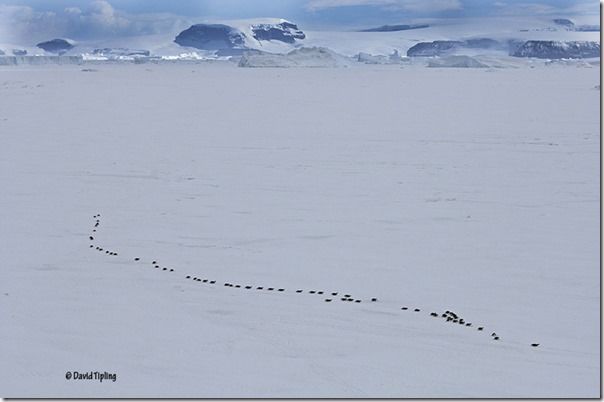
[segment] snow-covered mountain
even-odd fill
[[[167,33],[77,42],[66,39],[54,39],[39,43],[36,48],[31,44],[0,44],[5,55],[0,57],[11,57],[11,49],[23,49],[30,56],[64,55],[82,57],[86,61],[178,61],[221,60],[232,59],[237,63],[245,52],[256,51],[265,53],[287,55],[294,50],[302,48],[322,48],[363,63],[378,64],[393,64],[388,56],[394,53],[411,57],[445,57],[454,55],[474,57],[494,56],[508,59],[504,63],[515,63],[512,56],[556,59],[563,58],[594,58],[599,56],[599,32],[592,30],[594,21],[588,19],[550,18],[497,18],[453,20],[410,21],[406,24],[386,25],[377,28],[333,31],[303,29],[294,22],[278,18],[269,18],[219,21],[204,21],[194,24],[183,30],[182,25]],[[16,60],[26,62],[25,58]]]
[[[176,36],[174,42],[182,46],[207,51],[216,51],[220,54],[235,54],[240,53],[244,50],[257,49],[283,53],[291,50],[307,37],[305,33],[295,24],[289,21],[281,19],[262,19],[264,20],[239,21],[232,25],[222,24],[210,24],[202,23],[193,25]]]

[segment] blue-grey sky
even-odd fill
[[[595,0],[177,0],[0,0],[0,41],[28,36],[36,39],[51,36],[67,36],[75,39],[160,33],[176,30],[195,22],[262,17],[282,17],[296,22],[304,29],[334,29],[346,27],[370,27],[376,25],[411,22],[423,19],[482,17],[503,15],[523,17],[536,15],[568,17],[599,14],[599,2]]]

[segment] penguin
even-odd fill
[[[93,236],[89,236],[89,238],[91,241],[95,239],[94,238]]]
[[[454,319],[451,317],[447,317],[447,322],[451,321]]]
[[[467,327],[471,327],[472,325],[472,323],[467,323],[465,324]]]
[[[347,294],[345,294],[344,297],[349,298],[347,297],[351,297],[351,295]]]
[[[174,272],[174,269],[170,269],[169,272]]]
[[[235,285],[236,288],[240,288],[242,286],[240,285]]]
[[[347,300],[348,302],[352,302],[355,300],[351,298],[348,298]]]
[[[95,245],[90,245],[90,248],[93,248],[94,246]]]
[[[316,291],[312,290],[308,292],[311,294],[315,294],[315,292]]]
[[[214,280],[210,281],[210,284],[215,284],[216,282],[217,281]]]
[[[134,257],[134,261],[140,261],[140,258],[136,257],[135,259]]]
[[[531,346],[533,347],[537,347],[541,344],[537,343],[532,343]]]
[[[446,318],[447,316],[447,314],[442,314],[441,316],[442,318]]]
[[[325,299],[325,302],[330,302],[333,300],[331,299]]]
[[[191,277],[192,276],[188,275],[187,274],[186,279],[190,279]]]
[[[371,301],[373,302],[377,302],[377,298],[372,298]]]
[[[295,293],[301,293],[304,291],[300,289],[295,291],[297,292]]]
[[[107,250],[104,252],[107,254],[109,254],[109,251]]]
[[[496,336],[492,339],[497,340],[501,339],[497,336]]]
[[[203,279],[202,281],[203,283],[207,283],[209,281],[207,279]]]
[[[434,317],[438,317],[438,314],[434,312],[430,313],[430,315]]]
[[[252,288],[251,286],[245,286],[245,289],[249,289],[248,290]]]
[[[332,292],[331,295],[333,296],[337,296],[338,294],[338,292]]]
[[[498,335],[494,332],[490,335],[494,337]]]
[[[269,291],[273,291],[275,289],[271,287],[270,287],[266,289]]]
[[[286,289],[281,288],[278,289],[279,292],[282,292]]]
[[[261,286],[257,287],[257,290],[263,290],[263,288],[264,287]]]
[[[318,291],[317,294],[321,295],[325,292],[322,291]]]
[[[357,299],[356,301],[355,299],[355,303],[361,303],[361,300]]]
[[[453,323],[458,323],[458,319],[453,319]]]
[[[161,270],[165,271],[168,269],[165,267]]]
[[[415,312],[420,312],[420,309],[419,308],[415,308],[414,311]]]
[[[408,307],[401,307],[401,310],[408,310]]]
[[[347,298],[343,297],[342,296],[341,301],[347,301]]]
[[[157,264],[157,261],[152,261],[153,266],[154,265]]]
[[[478,327],[477,330],[479,331],[483,331],[484,327]]]

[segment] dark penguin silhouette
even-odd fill
[[[304,291],[302,290],[298,289],[300,290],[296,290],[296,293],[301,293]]]
[[[468,327],[472,326],[472,323],[466,323],[465,325]]]
[[[343,297],[342,296],[341,301],[347,301],[347,298]]]
[[[321,295],[325,292],[322,291],[318,291],[317,294]]]
[[[357,300],[359,299],[355,300],[355,303],[361,303],[361,300]]]
[[[344,297],[349,298],[347,297],[351,297],[351,295],[347,294],[345,294]]]
[[[347,300],[348,302],[352,302],[355,300],[351,298],[348,298]]]
[[[438,314],[433,312],[429,314],[434,317],[438,317]]]
[[[531,346],[533,347],[537,347],[541,344],[536,343],[532,343]]]
[[[311,294],[315,294],[315,292],[316,291],[312,290],[308,292]]]
[[[187,277],[186,275],[186,279],[190,279],[192,277],[188,275]]]
[[[210,284],[214,284],[217,282],[213,280],[214,281],[210,281]]]
[[[477,330],[479,331],[483,331],[484,327],[478,327]]]
[[[271,287],[270,287],[266,289],[269,291],[273,291],[275,289]]]
[[[413,310],[416,312],[420,312],[420,309],[417,308]]]
[[[89,236],[89,238],[91,241],[95,239],[94,238],[93,236]]]
[[[203,279],[202,281],[203,283],[207,283],[209,281],[207,279]]]
[[[494,332],[490,335],[492,336],[496,336],[498,335]]]
[[[334,296],[338,295],[338,292],[332,292],[331,295]]]
[[[168,271],[173,272],[174,272],[174,269],[171,269]]]
[[[157,261],[152,261],[152,264],[157,264]]]
[[[496,336],[492,339],[497,340],[501,339],[497,336]]]
[[[325,299],[325,302],[330,302],[333,300],[331,299]]]
[[[401,307],[401,310],[408,310],[408,307]]]
[[[377,298],[372,298],[371,301],[373,302],[377,302]]]
[[[141,259],[137,257],[138,258],[134,258],[134,261],[138,261]]]
[[[236,288],[240,288],[242,286],[240,285],[235,285]]]
[[[286,289],[281,288],[278,289],[279,292],[282,292]]]
[[[164,267],[162,270],[165,271],[168,269]]]
[[[249,286],[245,286],[245,289],[250,289],[253,287]]]
[[[90,248],[93,248],[94,246],[95,245],[90,245]]]
[[[261,286],[257,287],[257,290],[262,290],[263,288],[264,287]]]

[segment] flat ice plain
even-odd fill
[[[510,69],[440,69],[373,66],[337,69],[243,69],[228,65],[150,65],[98,66],[87,72],[80,66],[11,67],[0,70],[0,240],[1,247],[0,292],[0,390],[8,397],[600,397],[599,148],[599,69],[562,66]],[[65,380],[66,371],[117,373],[117,381]],[[429,315],[449,310],[462,315],[474,327],[464,327]],[[215,285],[184,279],[186,275],[217,281]],[[98,212],[100,223],[93,242],[88,241]],[[88,247],[92,244],[119,253],[115,257]],[[346,292],[363,303],[339,301]],[[153,268],[152,259],[175,272]],[[323,300],[334,291],[340,292],[330,304]]]

